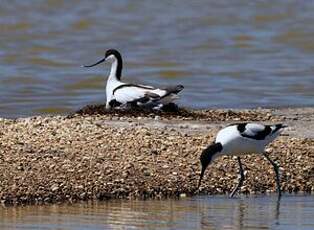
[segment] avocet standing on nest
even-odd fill
[[[264,125],[256,123],[243,123],[239,124],[235,124],[228,126],[224,128],[219,131],[216,137],[215,143],[212,144],[203,151],[200,157],[202,168],[198,186],[199,187],[205,171],[207,167],[213,160],[222,155],[233,155],[237,156],[240,172],[240,178],[238,184],[229,196],[232,197],[242,185],[244,180],[244,174],[240,156],[246,154],[258,153],[263,155],[272,165],[276,175],[276,179],[277,189],[279,197],[281,196],[280,182],[279,173],[279,168],[276,163],[271,160],[268,155],[265,154],[265,146],[274,140],[282,131],[286,126],[281,124],[269,125]]]
[[[178,98],[177,94],[184,88],[182,85],[179,85],[171,87],[167,87],[163,89],[155,88],[151,86],[133,84],[121,82],[121,76],[123,65],[121,54],[117,50],[113,49],[108,49],[105,54],[105,57],[94,64],[90,65],[86,65],[83,67],[92,67],[97,65],[105,61],[111,62],[111,70],[107,81],[106,92],[106,108],[122,107],[129,106],[143,107],[154,108],[162,108],[163,106],[173,102],[173,100]]]

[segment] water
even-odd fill
[[[0,116],[13,117],[52,113],[66,113],[92,103],[102,103],[105,99],[105,79],[109,71],[109,65],[104,65],[90,69],[79,68],[83,64],[90,64],[102,57],[107,48],[117,48],[122,52],[125,62],[123,74],[126,81],[157,85],[182,84],[186,87],[182,93],[180,104],[191,108],[223,107],[236,108],[266,106],[314,106],[314,84],[314,13],[314,1],[296,1],[240,1],[193,1],[185,0],[161,1],[119,0],[115,1],[51,0],[42,1],[38,0],[2,0],[0,11],[0,61],[1,65],[0,84]]]
[[[75,229],[79,230],[84,229],[133,229],[279,229],[292,230],[297,229],[302,230],[309,229],[314,229],[314,221],[313,217],[314,209],[314,196],[284,196],[278,204],[276,196],[246,197],[248,198],[231,199],[221,196],[203,196],[176,200],[152,201],[113,201],[88,204],[33,206],[4,208],[0,209],[0,229]]]

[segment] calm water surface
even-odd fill
[[[249,197],[247,198],[229,199],[221,196],[199,197],[176,200],[154,201],[114,201],[91,204],[60,205],[42,206],[34,206],[7,208],[0,208],[0,229],[114,229],[279,229],[292,230],[299,229],[303,230],[308,229],[314,229],[314,196],[284,196],[278,204],[276,196]]]
[[[0,10],[0,116],[12,117],[51,113],[65,113],[91,103],[102,103],[105,99],[105,78],[108,74],[109,65],[104,65],[90,69],[79,68],[83,64],[92,63],[102,57],[107,48],[118,48],[122,53],[125,61],[124,80],[157,85],[182,84],[186,87],[179,102],[182,105],[195,108],[216,107],[231,107],[235,108],[265,106],[314,106],[314,2],[302,0],[298,1],[283,0],[273,1],[224,1],[196,1],[184,0],[162,1],[119,0],[115,1],[51,0],[2,0]]]

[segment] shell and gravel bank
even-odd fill
[[[305,109],[277,110],[266,109],[250,110],[206,110],[198,111],[180,110],[174,113],[148,114],[137,113],[125,114],[118,112],[103,113],[82,111],[70,116],[40,117],[14,119],[0,119],[0,199],[3,204],[17,204],[63,202],[74,202],[80,200],[123,198],[156,198],[175,197],[198,194],[222,194],[229,193],[237,181],[237,163],[230,157],[223,157],[216,160],[208,169],[200,190],[196,191],[200,171],[199,156],[202,150],[212,141],[218,129],[227,123],[256,120],[271,123],[282,121],[291,125],[268,149],[271,158],[277,161],[280,165],[282,188],[284,192],[314,192],[314,145],[313,132],[308,132],[313,125],[314,109]],[[260,155],[243,157],[246,174],[246,180],[240,192],[249,194],[275,192],[274,174],[270,165]]]

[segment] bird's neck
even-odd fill
[[[111,67],[109,78],[108,80],[115,81],[120,81],[121,77],[122,69],[122,60],[116,59],[115,59],[112,64]]]
[[[218,142],[214,144],[215,152],[212,156],[212,160],[213,160],[224,154],[224,151],[222,143]]]

